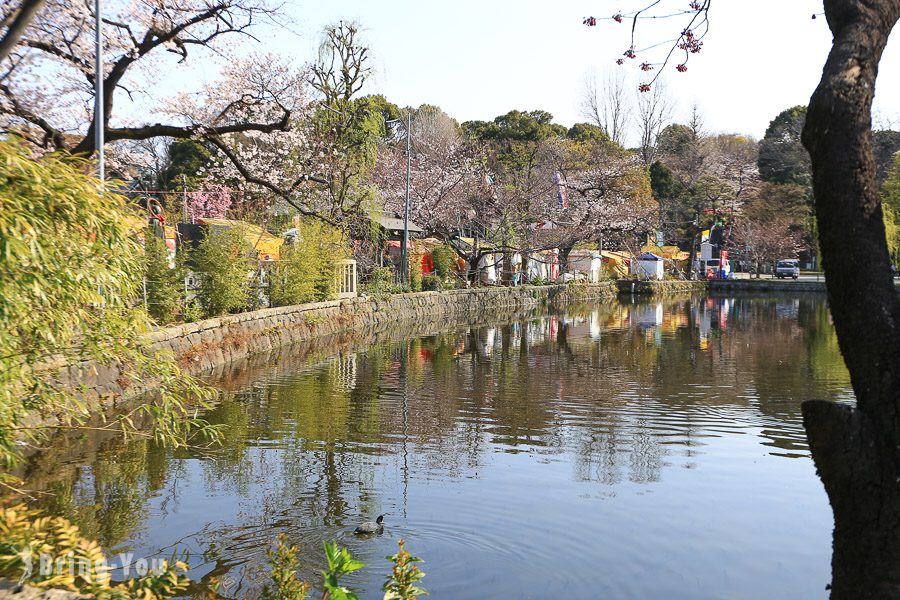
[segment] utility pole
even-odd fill
[[[102,26],[100,0],[95,0],[95,107],[94,112],[95,144],[98,161],[98,177],[102,184],[105,178],[104,151],[104,124],[103,81],[104,77],[102,55]]]
[[[403,274],[403,281],[409,282],[409,232],[408,223],[409,219],[410,185],[411,151],[411,109],[408,113],[407,136],[407,154],[406,177],[406,183],[403,238],[401,250],[401,266]]]
[[[182,223],[188,223],[187,191],[186,188],[186,175],[182,174]]]

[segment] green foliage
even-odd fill
[[[146,291],[146,299],[147,311],[157,324],[168,324],[174,322],[181,312],[184,301],[184,272],[183,251],[176,264],[170,265],[169,252],[164,240],[155,235],[151,227],[145,231],[144,256],[144,283]]]
[[[484,141],[488,140],[521,141],[539,141],[553,136],[564,137],[567,132],[566,128],[560,125],[552,123],[553,118],[552,114],[542,110],[530,111],[523,111],[513,110],[503,115],[496,117],[492,122],[470,121],[462,124],[463,130],[469,137]]]
[[[900,264],[900,223],[898,220],[896,212],[889,207],[884,207],[883,212],[886,237],[890,259],[893,265]]]
[[[654,196],[659,200],[676,198],[684,193],[684,186],[678,182],[673,173],[674,172],[661,162],[657,161],[651,164],[649,171],[652,191]]]
[[[378,112],[381,116],[382,124],[384,128],[383,137],[389,137],[387,127],[383,125],[385,121],[400,120],[403,116],[400,108],[395,104],[389,101],[382,95],[370,95],[361,97],[358,101],[360,106],[371,112]]]
[[[590,123],[576,123],[566,132],[566,137],[571,140],[584,143],[607,142],[611,141],[608,135],[602,128]]]
[[[346,258],[348,253],[340,231],[319,222],[310,221],[299,224],[299,234],[297,243],[283,245],[281,260],[269,273],[270,286],[269,291],[270,305],[281,306],[327,300],[333,296],[336,273],[338,262]]]
[[[345,575],[365,567],[365,563],[355,560],[347,549],[339,546],[336,542],[325,542],[324,546],[328,568],[322,574],[326,597],[330,600],[358,600],[358,596],[340,584],[340,579]]]
[[[443,287],[443,282],[441,278],[434,274],[430,274],[423,277],[421,281],[421,291],[440,291]]]
[[[533,153],[537,143],[550,138],[564,138],[567,134],[567,128],[552,122],[553,115],[545,111],[522,111],[514,110],[495,118],[492,122],[476,121],[464,122],[461,126],[464,133],[469,139],[488,143],[491,149],[489,153],[507,170],[513,171],[525,168],[533,158]]]
[[[447,246],[438,246],[433,249],[432,254],[432,258],[434,265],[435,273],[441,281],[448,281],[454,274],[454,268],[456,264],[456,252],[451,248]]]
[[[807,187],[811,186],[811,164],[809,155],[801,142],[801,135],[807,112],[806,106],[795,106],[782,112],[771,122],[759,147],[758,167],[761,179],[768,182],[782,184],[795,184]]]
[[[378,296],[407,293],[418,290],[413,290],[410,283],[396,283],[393,268],[385,266],[379,268],[373,269],[369,276],[367,283],[362,286],[363,291],[369,295]]]
[[[308,597],[310,586],[308,582],[300,582],[296,576],[299,565],[297,546],[288,546],[285,534],[280,534],[275,551],[269,550],[271,586],[264,586],[261,595],[263,600],[302,600]],[[425,575],[416,564],[423,562],[420,558],[412,556],[404,549],[404,541],[400,539],[398,553],[385,558],[395,564],[383,587],[385,600],[414,600],[419,595],[427,595],[427,591],[416,585]],[[322,572],[323,584],[323,600],[358,600],[358,596],[340,583],[342,579],[346,575],[366,567],[364,563],[353,558],[348,549],[341,547],[335,542],[324,542],[324,549],[328,568]]]
[[[101,365],[121,364],[121,385],[127,387],[134,378],[157,382],[159,389],[157,403],[140,403],[136,408],[105,423],[104,427],[184,445],[196,426],[213,436],[216,432],[194,416],[187,401],[206,395],[194,379],[184,376],[170,359],[153,355],[139,348],[139,334],[150,326],[145,314],[133,308],[140,298],[143,251],[135,233],[142,220],[129,212],[124,198],[112,192],[101,193],[101,183],[84,173],[88,165],[51,156],[35,162],[16,141],[0,142],[0,276],[0,466],[14,464],[22,447],[15,442],[40,440],[48,429],[40,425],[40,418],[50,410],[67,426],[79,426],[97,405],[54,379],[55,372],[89,359]],[[150,417],[155,426],[151,433],[138,432],[134,424],[142,414]]]
[[[900,154],[894,156],[891,166],[886,179],[882,185],[881,189],[882,203],[886,206],[892,208],[896,213],[900,212]]]
[[[193,256],[193,261],[199,280],[198,300],[206,317],[218,316],[228,312],[235,312],[245,309],[250,303],[250,281],[248,275],[249,265],[247,244],[242,231],[237,227],[209,227],[207,235],[199,245]]]
[[[410,291],[417,292],[422,290],[422,281],[423,275],[421,261],[411,256],[409,258],[409,285]]]
[[[0,508],[0,576],[43,589],[58,588],[86,595],[92,595],[101,600],[128,600],[134,598],[145,600],[161,600],[175,596],[187,588],[188,580],[180,574],[189,568],[182,562],[164,563],[160,570],[140,578],[118,583],[111,582],[109,569],[99,543],[83,537],[78,527],[61,517],[46,517],[21,505],[9,508]],[[40,555],[50,556],[53,568],[48,572],[40,568]]]
[[[370,283],[375,286],[389,285],[393,282],[394,278],[393,270],[388,266],[373,268],[370,278]]]
[[[287,536],[282,532],[278,538],[276,550],[267,549],[267,554],[270,560],[270,576],[273,586],[265,585],[262,590],[261,595],[262,600],[303,600],[308,598],[309,583],[298,580],[296,574],[299,567],[298,548],[287,544]]]
[[[664,128],[660,133],[657,140],[658,151],[663,156],[682,156],[691,151],[691,146],[698,141],[692,129],[686,125],[680,124],[671,124]]]
[[[900,263],[900,154],[896,154],[886,179],[881,188],[882,208],[884,215],[887,242],[892,263],[896,265]]]
[[[161,175],[163,189],[174,190],[182,190],[182,177],[187,184],[187,188],[192,190],[197,188],[199,183],[198,174],[211,164],[212,154],[205,145],[197,141],[189,139],[174,140],[168,147],[168,162]]]
[[[385,557],[394,564],[392,572],[383,586],[384,600],[414,600],[420,595],[429,595],[425,589],[416,585],[425,575],[418,567],[416,563],[424,562],[419,558],[411,555],[404,547],[404,540],[400,538],[398,542],[399,548],[398,553]]]

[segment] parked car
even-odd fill
[[[799,261],[794,259],[785,259],[777,261],[775,269],[775,278],[782,278],[791,277],[794,279],[798,279],[800,274]]]

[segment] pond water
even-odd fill
[[[814,398],[853,400],[825,303],[821,298],[720,298],[643,303],[616,303],[569,309],[564,313],[530,315],[489,327],[461,328],[434,335],[300,357],[288,350],[230,371],[213,382],[224,391],[208,419],[228,426],[223,447],[174,451],[142,440],[105,437],[66,440],[28,465],[27,482],[53,494],[40,499],[45,508],[73,519],[111,553],[148,557],[187,553],[197,595],[218,579],[223,597],[254,595],[265,578],[266,551],[281,532],[301,547],[302,575],[317,584],[323,563],[322,541],[337,540],[370,567],[346,579],[362,598],[378,598],[399,538],[425,562],[423,584],[434,598],[824,598],[830,575],[831,512],[807,450],[799,403]],[[368,540],[352,536],[354,525],[385,512],[385,533]]]

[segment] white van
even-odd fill
[[[798,279],[800,274],[799,261],[795,259],[785,259],[777,261],[775,269],[775,278],[784,278],[791,277],[794,279]]]

